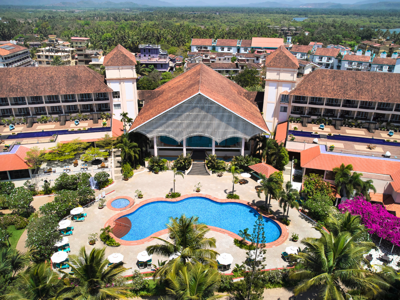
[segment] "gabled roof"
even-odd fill
[[[221,46],[236,47],[237,45],[237,40],[235,39],[218,39],[216,45],[217,46]]]
[[[104,61],[104,66],[133,66],[137,64],[135,56],[125,48],[119,44],[108,54],[105,56]]]
[[[258,173],[260,173],[264,175],[268,178],[270,177],[270,175],[276,172],[278,172],[280,171],[276,169],[270,165],[269,165],[265,163],[260,163],[253,165],[249,166],[249,168]]]
[[[290,52],[307,53],[310,51],[312,51],[313,47],[314,46],[300,45],[293,45],[292,50],[291,48]]]
[[[286,122],[280,124],[279,125],[278,123],[275,135],[275,140],[276,140],[278,144],[283,143],[286,141],[287,135],[287,128],[288,123]]]
[[[30,149],[26,147],[23,146],[14,146],[14,149],[12,149],[10,153],[1,153],[0,156],[0,171],[7,171],[20,170],[29,169],[29,167],[26,162],[25,160],[26,156],[26,154]],[[15,147],[17,148],[16,150]]]
[[[284,45],[284,39],[282,38],[271,38],[257,37],[253,37],[252,39],[251,46],[252,48],[256,47],[263,48],[277,48]]]
[[[317,55],[322,56],[335,57],[339,54],[340,50],[341,49],[333,48],[317,48],[317,49],[314,54]]]
[[[123,122],[120,121],[120,120],[113,118],[112,121],[112,137],[118,137],[122,135],[123,135]]]
[[[375,57],[372,62],[371,64],[388,65],[396,65],[396,59],[394,58],[385,58]]]
[[[70,94],[93,93],[107,93],[113,91],[104,82],[104,77],[95,71],[85,66],[53,66],[51,67],[21,68],[0,68],[0,97],[15,97],[32,96],[53,95]]]
[[[358,55],[344,55],[342,61],[348,61],[365,62],[369,62],[371,58],[370,56]]]
[[[192,39],[192,41],[191,45],[194,46],[212,46],[212,39]]]
[[[281,68],[298,69],[299,65],[297,60],[294,55],[287,50],[284,46],[280,46],[279,48],[272,53],[267,56],[264,64],[266,67]]]
[[[130,130],[133,130],[177,105],[197,94],[200,93],[207,97],[268,133],[268,128],[256,104],[247,98],[247,91],[232,81],[203,64],[198,65],[161,86],[148,95],[152,98],[145,99],[145,104],[136,118]]]
[[[251,47],[251,44],[252,40],[242,40],[240,48],[241,47]]]

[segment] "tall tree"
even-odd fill
[[[51,60],[51,65],[54,66],[59,66],[64,65],[64,63],[61,59],[60,57],[55,55],[53,58],[52,62]]]
[[[139,158],[139,154],[140,150],[138,147],[137,143],[129,141],[129,134],[125,134],[121,136],[120,135],[118,143],[115,147],[121,150],[121,158],[123,163],[127,162],[135,166],[137,161]]]
[[[286,213],[287,219],[289,216],[289,209],[292,208],[299,208],[299,202],[296,200],[299,200],[299,194],[297,190],[293,188],[293,187],[290,181],[288,181],[285,186],[285,190],[281,191],[279,203],[280,207],[283,207],[284,213],[285,215]]]
[[[370,191],[372,190],[375,194],[376,193],[376,189],[374,185],[373,184],[373,180],[369,179],[369,180],[364,181],[361,183],[361,187],[357,190],[357,195],[361,195],[361,194],[367,199],[365,200],[371,201]]]
[[[350,164],[346,166],[342,163],[340,167],[337,167],[332,170],[335,174],[335,183],[339,191],[339,194],[343,197],[348,197],[346,185],[349,183],[351,175],[351,171],[353,171],[353,166]]]
[[[174,178],[173,181],[173,191],[175,194],[175,188],[176,178],[175,180],[176,175],[181,176],[182,176],[183,179],[184,177],[184,176],[183,172],[177,170],[177,168],[174,168],[173,171]]]
[[[26,152],[26,156],[25,159],[27,163],[31,169],[35,169],[40,167],[42,163],[43,159],[43,153],[44,155],[45,151],[36,146],[31,148],[30,149],[30,150]]]
[[[272,196],[274,199],[278,199],[281,191],[282,190],[283,178],[277,174],[279,172],[274,172],[276,173],[271,174],[271,176],[267,178],[265,175],[260,173],[259,175],[261,178],[261,183],[260,181],[261,188],[258,189],[257,192],[258,197],[260,198],[261,193],[264,193],[265,197],[265,205],[268,210],[270,209],[270,201]]]

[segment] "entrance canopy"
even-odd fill
[[[252,101],[248,92],[233,82],[205,65],[200,64],[153,91],[149,91],[145,100],[145,105],[133,123],[130,131],[140,132],[150,138],[158,136],[167,136],[180,142],[186,138],[194,136],[205,136],[213,139],[219,143],[228,138],[236,137],[248,139],[255,135],[262,133],[270,133],[256,103]]]

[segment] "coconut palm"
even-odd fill
[[[353,236],[356,241],[359,236],[363,234],[368,232],[367,228],[361,223],[361,217],[358,215],[352,215],[348,212],[347,212],[343,214],[333,215],[335,214],[330,214],[325,221],[325,225],[332,234],[336,236],[343,232],[349,232]]]
[[[194,299],[203,300],[207,299],[210,300],[221,298],[225,295],[214,295],[214,291],[218,288],[221,279],[220,274],[217,269],[198,263],[197,263],[190,267],[186,265],[182,266],[177,273],[173,272],[169,273],[166,277],[167,289],[166,287],[167,294],[171,295],[178,300],[190,300]]]
[[[206,238],[205,235],[209,232],[209,228],[204,224],[198,224],[198,217],[193,217],[187,218],[184,214],[179,218],[170,218],[170,222],[166,225],[169,231],[169,236],[172,240],[167,240],[157,237],[153,237],[163,243],[146,247],[146,251],[150,254],[157,254],[168,257],[174,254],[178,256],[177,258],[173,259],[156,271],[155,276],[165,276],[171,272],[176,273],[182,265],[193,264],[197,262],[203,263],[215,267],[217,264],[215,258],[218,253],[210,248],[216,248],[216,238]]]
[[[400,273],[399,273],[391,267],[386,266],[382,266],[382,271],[378,273],[378,275],[386,284],[386,286],[383,286],[384,289],[376,295],[373,299],[385,300],[396,300],[400,299]],[[367,298],[370,299],[375,295],[367,295],[371,297]]]
[[[370,180],[363,181],[360,188],[357,192],[357,195],[362,195],[367,199],[365,200],[371,201],[370,190],[371,190],[375,193],[376,193],[376,189],[373,184],[373,180],[369,179]]]
[[[50,64],[53,66],[59,66],[64,65],[64,63],[59,56],[54,56],[53,59]]]
[[[285,186],[285,190],[281,191],[280,196],[279,204],[281,208],[283,207],[284,216],[286,212],[287,219],[289,216],[289,210],[290,208],[294,208],[298,209],[299,207],[299,202],[297,201],[299,198],[299,194],[297,190],[293,188],[292,184],[288,181]]]
[[[173,191],[175,194],[175,186],[176,178],[175,180],[176,175],[182,176],[182,178],[184,178],[184,174],[180,171],[178,171],[176,167],[175,169],[174,167],[173,172],[174,177],[173,182]]]
[[[125,134],[120,137],[119,142],[115,147],[121,150],[121,158],[123,163],[128,162],[132,163],[135,167],[137,159],[139,158],[139,154],[140,150],[135,142],[130,142],[128,134]]]
[[[346,191],[347,193],[346,187],[346,183],[347,185],[349,181],[351,176],[351,171],[353,171],[353,166],[350,164],[346,166],[342,163],[340,167],[333,168],[333,172],[335,173],[335,184],[337,187],[342,198],[347,196]]]
[[[264,146],[262,144],[263,148],[259,150],[261,150],[261,156],[262,162],[264,162],[268,163],[270,160],[270,154],[276,151],[277,146],[278,146],[276,141],[270,138],[266,139]]]
[[[353,196],[355,191],[361,190],[363,185],[363,180],[362,182],[361,177],[364,175],[361,173],[354,172],[350,177],[348,182],[345,187],[346,188],[346,192],[348,196]]]
[[[0,269],[1,275],[9,274],[10,278],[14,278],[17,273],[18,272],[24,268],[29,262],[29,253],[25,254],[23,254],[17,250],[13,249],[10,247],[3,247],[1,248],[0,249]]]
[[[261,188],[257,189],[257,194],[259,198],[262,193],[264,193],[265,197],[265,205],[269,210],[270,206],[270,201],[272,196],[274,199],[278,199],[282,188],[283,181],[280,177],[276,176],[276,172],[275,172],[268,178],[263,174],[260,173],[259,175],[261,178],[261,183],[260,181]]]
[[[232,192],[231,192],[233,196],[235,190],[234,189],[235,183],[237,183],[239,179],[237,179],[239,178],[235,175],[239,173],[238,169],[234,166],[231,166],[230,171],[232,175],[232,182],[233,186],[232,188]]]
[[[54,299],[62,285],[62,281],[58,279],[60,275],[53,271],[49,263],[43,263],[39,264],[36,264],[26,270],[22,273],[18,275],[17,284],[24,287],[20,289],[13,289],[13,291],[5,296],[5,299],[15,300],[20,299],[20,300],[33,299],[47,300],[48,299]]]
[[[129,269],[124,268],[122,262],[108,266],[109,262],[105,257],[105,248],[99,249],[93,248],[90,253],[86,252],[85,247],[82,247],[79,252],[78,256],[74,255],[70,255],[70,265],[74,275],[68,275],[64,280],[64,286],[60,289],[57,299],[126,299],[126,297],[129,293],[126,286],[117,286],[113,285],[116,279],[124,272]]]
[[[321,238],[317,239],[313,238],[304,238],[301,243],[309,249],[305,252],[301,252],[293,257],[301,263],[302,268],[296,270],[290,275],[290,279],[301,280],[294,290],[295,296],[310,289],[318,289],[321,299],[332,300],[340,300],[348,299],[349,297],[346,291],[350,289],[360,289],[364,292],[370,292],[374,295],[381,290],[380,286],[384,284],[382,279],[375,275],[371,274],[369,270],[364,269],[362,263],[364,254],[368,253],[370,249],[376,246],[371,242],[365,242],[360,245],[350,233],[346,231],[340,233],[336,236],[321,229]]]

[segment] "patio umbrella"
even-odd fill
[[[241,176],[245,178],[250,178],[251,176],[251,174],[247,173],[241,173]]]
[[[143,252],[140,252],[137,256],[138,261],[143,262],[147,261],[153,258],[152,257],[152,256],[147,253],[149,252],[145,251],[141,251]]]
[[[69,241],[68,237],[62,237],[62,240],[57,242],[54,246],[59,247],[60,247],[68,243]]]
[[[256,181],[258,182],[256,183],[261,184],[262,179],[260,179]]]
[[[318,144],[318,138],[315,138],[313,141],[313,143]]]
[[[391,155],[391,154],[388,150],[385,154],[386,157],[390,157]]]
[[[71,221],[69,220],[63,220],[59,222],[59,227],[60,231],[62,229],[64,229],[70,226],[71,225]]]
[[[233,256],[231,254],[227,253],[222,253],[216,257],[218,262],[222,265],[228,265],[232,263],[233,261]]]
[[[259,251],[257,256],[256,261],[260,261],[263,260],[264,256],[264,254],[260,251]],[[249,253],[250,259],[253,259],[254,261],[256,252],[255,250],[251,250]]]
[[[63,251],[59,251],[59,252],[54,253],[51,258],[51,261],[54,263],[60,263],[65,261],[68,257],[68,253]]]
[[[176,253],[175,253],[170,256],[169,255],[169,260],[172,260],[178,258],[181,254],[182,253],[178,252]]]
[[[285,252],[288,254],[297,254],[298,250],[298,247],[292,246],[288,246],[290,247],[286,247]]]
[[[110,263],[118,263],[123,261],[124,256],[122,254],[118,253],[114,253],[110,255],[109,254],[108,259]]]
[[[70,211],[71,216],[72,215],[76,215],[79,214],[83,212],[83,207],[77,207],[73,209]]]

